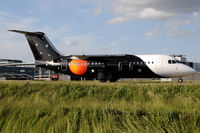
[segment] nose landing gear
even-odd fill
[[[183,83],[183,80],[181,76],[178,80],[178,83]]]

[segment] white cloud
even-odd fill
[[[46,13],[50,13],[48,12],[51,11],[54,5],[53,4],[54,1],[52,0],[34,0],[33,3],[36,7],[37,8],[38,8],[40,12]]]
[[[199,16],[199,12],[195,12],[197,11],[193,12],[193,16],[194,18],[198,18]]]
[[[118,23],[122,23],[130,21],[130,19],[125,17],[119,16],[121,17],[117,17],[107,21],[107,23],[111,24]]]
[[[188,30],[188,28],[183,28],[186,27],[190,26],[194,24],[195,24],[195,20],[193,19],[188,19],[184,20],[184,19],[182,20],[178,20],[174,21],[176,20],[166,22],[165,26],[167,27],[168,31],[166,33],[167,36],[170,37],[185,37],[197,34],[199,34],[199,33],[195,28],[194,30],[191,26]]]
[[[62,52],[65,51],[67,51],[63,54],[78,54],[87,53],[87,54],[89,53],[96,54],[93,52],[97,51],[94,49],[96,49],[96,45],[98,41],[97,42],[97,37],[93,34],[91,33],[87,33],[89,34],[77,35],[64,37],[62,40],[62,42],[65,46],[62,45]]]
[[[11,28],[16,29],[24,29],[29,27],[30,30],[30,26],[31,28],[33,24],[38,21],[36,18],[21,18],[17,16],[11,15],[7,13],[3,12],[3,14],[1,11],[0,16],[0,20],[1,18],[0,25],[1,29],[4,30],[13,29]]]
[[[95,12],[94,11],[94,16],[95,16],[99,15],[102,11],[102,9],[101,8],[97,8]]]
[[[157,27],[151,30],[146,32],[145,35],[147,37],[154,37],[154,36],[162,34],[167,36],[168,37],[187,37],[192,36],[200,33],[199,32],[197,29],[193,28],[194,27],[192,26],[197,24],[197,21],[193,18],[194,19],[190,18],[192,19],[187,18],[187,19],[182,18],[182,19],[177,20],[171,19],[164,23],[159,23],[159,25],[155,26]]]
[[[171,29],[173,28],[173,29],[178,27],[183,23],[180,21],[169,21],[171,22],[166,22],[165,26],[166,24],[166,28],[167,27]]]
[[[12,15],[6,12],[2,11],[0,11],[0,15],[1,17],[5,17],[6,19],[6,17],[19,18],[18,16]]]
[[[97,4],[97,7],[94,13],[94,17],[95,16],[99,15],[102,11],[103,6],[104,2],[104,0],[96,0]]]
[[[188,19],[184,20],[170,21],[166,22],[165,26],[171,29],[174,29],[179,27],[183,25],[188,25],[194,23],[192,20]]]
[[[200,1],[198,0],[191,0],[193,1],[185,0],[117,0],[111,4],[115,17],[108,20],[108,23],[121,23],[129,21],[136,19],[169,19],[177,16],[185,15],[194,13],[193,14],[194,17],[198,17],[200,13],[196,12],[200,9]],[[119,17],[120,19],[122,21],[119,21]]]
[[[142,18],[154,18],[152,19],[159,18],[166,18],[174,16],[176,14],[164,12],[156,10],[157,9],[149,8],[144,8],[144,10],[140,12],[139,17]]]
[[[30,50],[28,49],[30,49],[27,43],[25,38],[17,38],[15,37],[20,35],[18,34],[13,33],[6,31],[10,29],[28,30],[32,29],[35,22],[37,22],[37,19],[33,18],[22,18],[18,16],[13,15],[5,12],[0,11],[0,19],[1,17],[0,26],[1,31],[0,34],[0,40],[1,44],[0,54],[1,58],[10,58],[23,59],[27,60],[29,59],[33,59],[33,57]]]
[[[161,31],[157,29],[154,29],[145,33],[145,36],[150,37],[152,37],[160,33]]]
[[[170,29],[167,33],[166,35],[169,37],[186,37],[197,34],[197,31],[193,30],[194,29],[188,30],[184,30],[174,29]]]

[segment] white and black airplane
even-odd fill
[[[10,30],[8,31],[24,34],[28,42],[33,54],[35,58],[35,62],[34,63],[36,66],[51,70],[57,73],[62,73],[70,75],[76,77],[82,77],[88,79],[97,79],[105,83],[108,79],[110,82],[114,82],[121,78],[168,78],[177,77],[179,78],[179,82],[183,82],[182,77],[188,75],[195,73],[196,71],[192,68],[180,62],[172,56],[166,55],[133,55],[129,54],[121,55],[69,55],[67,56],[60,53],[52,44],[47,37],[43,32],[31,32],[15,30]],[[30,64],[32,63],[24,63],[26,64]]]

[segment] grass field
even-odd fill
[[[164,132],[200,132],[200,84],[198,83],[193,84],[187,83],[188,84],[167,83],[163,84],[157,83],[144,83],[130,82],[110,83],[88,82],[68,82],[22,81],[0,81],[0,132],[19,133],[40,133],[53,132],[58,133],[63,132],[76,133],[78,132],[83,133],[94,132],[107,133],[111,132],[115,133],[128,132]]]

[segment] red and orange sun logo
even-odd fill
[[[71,60],[70,63],[69,68],[71,72],[77,75],[82,75],[86,73],[88,65],[86,60]]]

